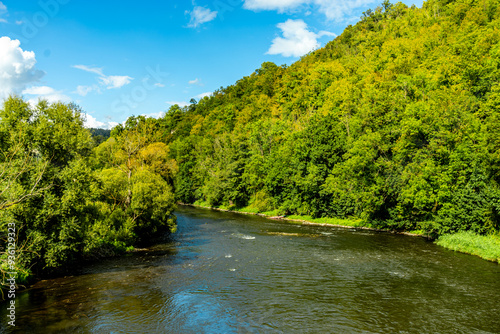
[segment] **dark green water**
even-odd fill
[[[500,333],[500,266],[474,257],[448,251],[422,239],[388,234],[330,228],[292,225],[256,217],[180,207],[177,213],[179,230],[171,242],[153,247],[150,251],[83,267],[76,276],[43,281],[17,296],[16,332],[25,333],[315,333]],[[1,304],[2,332],[12,332],[6,325],[6,304]]]

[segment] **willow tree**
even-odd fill
[[[175,220],[173,214],[175,206],[172,184],[177,170],[177,166],[174,160],[169,158],[169,149],[166,144],[152,141],[150,134],[152,124],[144,117],[131,117],[124,126],[119,126],[113,130],[112,136],[95,150],[98,163],[103,169],[97,172],[104,191],[103,200],[107,205],[106,209],[109,213],[110,225],[116,225],[119,220],[126,220],[125,227],[137,237],[142,240],[166,230],[175,231]]]

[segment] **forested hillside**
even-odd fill
[[[97,145],[98,145],[105,141],[110,137],[111,131],[111,130],[95,128],[91,128],[89,129],[94,140]]]
[[[179,166],[175,184],[178,201],[190,203],[201,201],[213,206],[238,207],[248,206],[260,211],[278,210],[280,214],[302,214],[317,217],[359,218],[377,227],[401,230],[420,230],[437,234],[465,230],[487,233],[498,230],[500,219],[500,126],[499,107],[500,23],[498,1],[442,1],[430,0],[420,9],[387,2],[373,11],[369,9],[358,24],[346,28],[342,35],[321,49],[311,53],[289,67],[265,63],[256,72],[184,109],[173,107],[159,123],[164,127],[164,138]]]

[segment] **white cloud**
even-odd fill
[[[24,23],[22,20],[17,20],[19,21],[15,21],[16,25],[20,25]]]
[[[74,65],[73,67],[78,69],[92,73],[98,74],[100,76],[104,76],[102,69],[103,68],[91,67],[84,65]]]
[[[100,77],[98,79],[100,83],[108,89],[120,88],[130,83],[134,79],[129,76],[108,76],[104,74],[102,68],[86,66],[87,65],[74,65],[73,67],[87,72],[96,74]]]
[[[251,10],[277,10],[281,12],[295,8],[301,5],[310,3],[310,0],[245,0],[244,4],[244,8]]]
[[[35,53],[31,51],[23,51],[20,47],[20,40],[12,40],[8,37],[0,37],[0,98],[5,98],[12,94],[18,94],[29,84],[37,81],[43,77],[45,73],[35,68],[36,62]]]
[[[34,95],[46,95],[55,93],[55,91],[53,88],[46,86],[33,86],[31,87],[26,89],[22,92],[23,94]]]
[[[103,122],[99,121],[94,117],[86,112],[85,117],[84,127],[89,128],[111,129],[120,123],[117,122],[110,121],[106,122]]]
[[[165,116],[165,112],[161,111],[160,112],[147,114],[142,114],[142,116],[144,116],[148,118],[153,118],[157,119]]]
[[[317,34],[308,30],[307,24],[302,20],[294,20],[290,19],[285,22],[278,24],[277,27],[282,30],[283,37],[278,37],[274,39],[270,48],[267,52],[267,54],[275,55],[279,54],[285,57],[300,57],[321,46],[317,39],[325,35],[335,36],[334,34],[329,32],[323,31]]]
[[[104,76],[99,78],[99,81],[106,86],[107,86],[107,89],[121,88],[122,87],[130,83],[130,82],[134,79],[128,76]]]
[[[37,104],[39,100],[46,100],[50,103],[59,102],[59,101],[64,102],[70,102],[71,98],[65,95],[61,91],[57,91],[51,87],[45,86],[32,86],[23,90],[22,93],[24,95],[29,95],[33,96],[27,100],[33,106]]]
[[[166,103],[172,106],[177,104],[178,105],[181,107],[184,107],[189,105],[189,103],[184,101],[167,101]]]
[[[207,92],[200,94],[194,97],[199,100],[200,100],[204,98],[204,97],[208,97],[212,95],[214,93],[210,92]]]
[[[142,78],[142,82],[144,85],[144,87],[149,87],[150,85],[149,80],[150,82],[151,77],[149,76]],[[152,84],[154,85],[152,86],[162,88],[166,85],[161,82],[157,82]]]
[[[379,2],[372,0],[357,0],[343,1],[321,0],[244,0],[244,8],[255,11],[262,10],[275,10],[282,12],[296,9],[301,6],[305,8],[311,8],[311,6],[315,6],[319,12],[323,14],[330,20],[334,20],[342,22],[350,20],[352,18],[352,14],[355,9],[365,8],[371,4],[379,4]]]
[[[326,17],[330,20],[342,21],[346,21],[352,19],[353,10],[362,8],[366,9],[368,5],[372,4],[379,5],[380,2],[372,0],[364,0],[342,1],[320,0],[313,1],[318,5],[320,12],[324,13]],[[355,18],[357,19],[359,15]]]
[[[192,85],[204,86],[204,85],[199,78],[195,78],[197,79],[191,80],[188,82],[191,86]]]
[[[74,93],[75,93],[81,96],[85,96],[91,92],[94,91],[99,91],[99,87],[96,85],[91,86],[87,86],[79,85]]]
[[[4,3],[0,1],[0,15],[2,15],[6,13],[7,11],[7,7],[3,4]],[[8,23],[8,21],[6,19],[2,18],[0,18],[0,23]]]
[[[97,121],[97,119],[91,115],[89,114],[85,114],[85,119],[84,126],[87,128],[103,128],[105,127],[105,123],[103,122]]]
[[[107,129],[111,129],[118,125],[119,124],[121,123],[110,121],[106,123],[107,125]],[[123,123],[125,123],[124,121]]]
[[[193,10],[192,12],[186,12],[190,14],[191,18],[188,27],[196,28],[202,24],[209,22],[213,20],[217,17],[217,11],[212,11],[209,9],[204,7],[196,6]]]

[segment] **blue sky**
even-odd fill
[[[265,61],[289,65],[306,53],[325,44],[340,34],[347,25],[356,23],[364,11],[378,6],[381,2],[368,0],[341,1],[317,0],[265,0],[127,1],[40,0],[36,1],[2,0],[0,4],[0,99],[12,94],[17,94],[34,103],[40,98],[77,102],[86,113],[87,125],[91,127],[110,127],[125,120],[132,115],[145,115],[157,117],[175,103],[182,105],[189,102],[191,98],[197,99],[254,72]],[[417,2],[403,1],[408,5],[422,6],[422,0]]]

